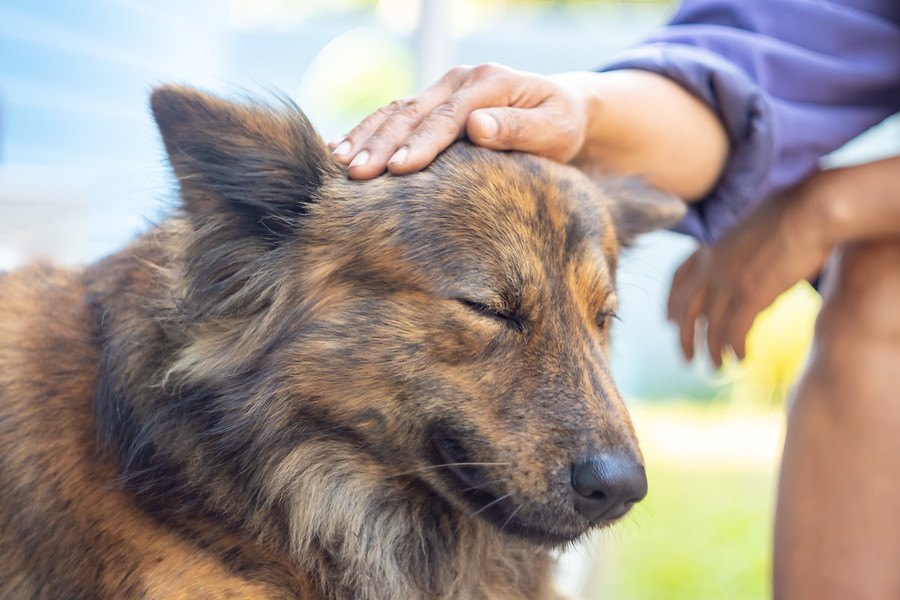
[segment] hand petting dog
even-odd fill
[[[419,95],[395,101],[371,114],[346,135],[330,144],[336,159],[346,167],[351,179],[371,179],[387,170],[393,174],[406,174],[422,169],[454,141],[466,136],[471,143],[491,149],[523,151],[583,167],[601,165],[608,173],[645,175],[648,183],[690,201],[706,196],[717,180],[728,154],[728,140],[721,122],[705,104],[668,78],[644,71],[626,70],[605,73],[574,72],[548,76],[518,71],[500,65],[486,64],[455,68]],[[684,150],[684,140],[690,140],[690,152]]]

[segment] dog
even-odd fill
[[[186,87],[156,88],[150,103],[181,193],[173,214],[122,250],[81,270],[36,264],[0,277],[0,597],[7,599],[301,599],[306,600],[553,599],[550,551],[618,519],[646,494],[647,483],[635,434],[607,365],[609,330],[616,307],[615,274],[619,250],[640,233],[675,223],[685,211],[680,200],[632,181],[592,180],[571,167],[524,154],[492,152],[458,141],[420,174],[358,182],[347,178],[302,113],[289,102],[228,101]]]

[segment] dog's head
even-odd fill
[[[575,539],[592,526],[616,520],[647,493],[644,468],[630,420],[610,375],[608,341],[616,307],[615,274],[618,250],[638,233],[674,223],[684,211],[679,200],[634,183],[590,181],[576,169],[524,154],[497,153],[458,142],[421,173],[364,182],[348,181],[299,110],[227,103],[185,88],[165,87],[154,92],[152,107],[180,185],[188,232],[182,258],[181,295],[186,341],[168,374],[186,389],[202,388],[225,450],[255,465],[261,495],[307,495],[307,504],[331,503],[330,510],[363,511],[340,486],[429,497],[430,510],[474,514],[506,532],[538,543],[555,544]]]

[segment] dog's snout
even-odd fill
[[[645,470],[634,458],[626,455],[601,453],[592,455],[573,465],[571,482],[575,497],[574,504],[578,512],[592,522],[602,519],[609,520],[617,519],[627,513],[631,506],[645,497],[647,492],[647,482]]]

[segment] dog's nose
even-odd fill
[[[627,513],[631,506],[645,497],[647,492],[647,481],[644,467],[631,457],[618,454],[599,453],[573,465],[571,482],[575,493],[575,509],[590,521],[602,519],[612,520],[620,517]]]

